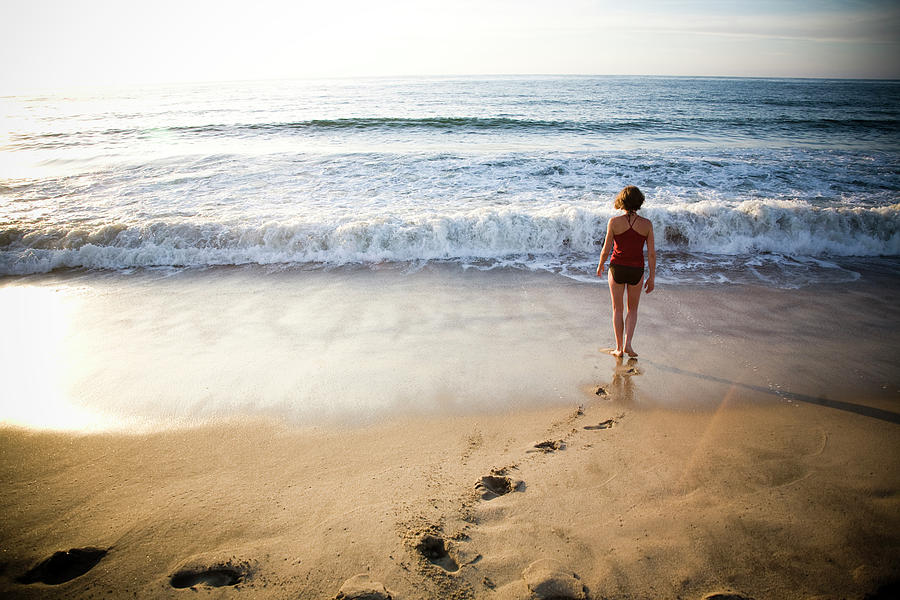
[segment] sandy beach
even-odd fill
[[[364,2],[72,2],[0,2],[2,72],[0,100],[0,600],[900,600],[900,11],[899,1],[759,2]],[[600,258],[656,287],[641,298],[635,338],[615,342],[609,284],[595,275]]]
[[[897,284],[890,274],[866,273],[857,284],[782,290],[753,286],[662,287],[642,302],[635,361],[618,361],[604,352],[612,335],[605,289],[545,275],[455,273],[428,268],[420,273],[354,275],[371,292],[362,300],[337,274],[273,274],[260,296],[237,269],[199,277],[195,287],[224,308],[206,311],[227,322],[227,305],[252,316],[243,329],[211,340],[204,326],[150,298],[164,285],[91,283],[49,277],[35,287],[81,295],[67,344],[91,351],[78,371],[95,377],[95,396],[135,396],[135,414],[145,414],[173,386],[198,395],[186,382],[232,386],[233,351],[244,343],[263,355],[287,351],[262,335],[246,302],[256,302],[258,317],[286,328],[276,339],[294,339],[305,364],[319,356],[316,369],[297,368],[340,408],[293,415],[276,403],[249,410],[246,417],[206,419],[199,402],[190,417],[173,411],[171,429],[147,418],[143,429],[59,432],[14,423],[0,429],[0,595],[12,598],[277,598],[512,599],[549,598],[636,599],[866,599],[895,597],[900,576],[900,413]],[[171,331],[185,345],[185,374],[173,363],[138,370],[134,351],[112,363],[117,343],[156,333],[129,326],[132,313]],[[310,298],[330,306],[335,318],[297,336],[302,318],[292,319],[285,294],[300,281]],[[302,382],[279,373],[266,382],[264,365],[287,360],[274,355],[269,362],[244,363],[249,377],[271,396]],[[366,397],[391,408],[351,417]],[[34,569],[57,552],[87,548],[69,558]],[[59,375],[70,389],[86,389],[84,381]],[[191,363],[203,342],[218,350]],[[156,381],[157,369],[174,373],[165,385]],[[209,291],[213,279],[228,288]]]

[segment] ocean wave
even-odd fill
[[[784,115],[768,117],[742,116],[716,117],[667,117],[619,118],[595,120],[552,120],[506,117],[445,116],[423,117],[355,117],[293,121],[218,123],[141,128],[108,128],[104,129],[11,134],[5,150],[36,150],[174,135],[188,137],[243,137],[261,134],[265,135],[365,131],[405,132],[478,133],[494,132],[503,133],[551,134],[567,133],[600,135],[644,132],[654,136],[688,132],[725,135],[737,133],[765,137],[768,133],[779,136],[787,129],[798,135],[805,132],[818,136],[853,132],[858,135],[896,134],[899,121],[891,118],[852,119],[793,117]]]
[[[12,226],[0,230],[0,275],[24,275],[64,268],[121,269],[140,267],[191,267],[221,265],[308,263],[333,265],[440,260],[458,261],[515,259],[524,266],[544,264],[548,257],[599,255],[610,210],[593,205],[563,204],[540,208],[482,208],[475,210],[362,220],[345,220],[339,223],[269,222],[250,224],[185,221],[61,226]],[[654,222],[656,245],[661,251],[732,255],[777,254],[806,257],[900,256],[900,204],[882,207],[813,207],[802,203],[774,200],[750,200],[730,205],[706,201],[649,208],[642,212]]]

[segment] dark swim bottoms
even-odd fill
[[[638,285],[640,283],[644,273],[644,268],[627,266],[610,263],[610,271],[615,282],[619,284]]]

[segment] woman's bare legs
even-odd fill
[[[624,320],[624,327],[625,331],[624,340],[624,351],[631,357],[636,357],[639,355],[633,350],[632,341],[638,317],[638,307],[642,291],[643,277],[637,285],[627,285],[627,313]],[[617,333],[617,348],[622,348],[619,344],[619,338]],[[623,289],[626,286],[622,285]]]
[[[608,272],[608,279],[612,302],[613,310],[613,321],[616,343],[616,348],[612,355],[619,357],[623,357],[623,349],[628,346],[623,346],[623,333],[625,328],[624,311],[624,297],[626,285],[615,283],[611,272]],[[627,340],[631,340],[628,336]]]

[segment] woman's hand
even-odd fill
[[[654,277],[651,276],[646,280],[645,285],[645,289],[648,294],[653,291],[655,286],[654,283]]]
[[[596,273],[597,276],[600,277],[602,276],[603,268],[603,264],[602,262],[598,264],[598,265]]]

